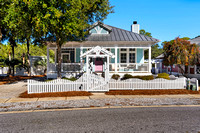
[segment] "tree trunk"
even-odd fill
[[[9,77],[11,74],[11,66],[9,64],[9,68],[7,74]],[[9,62],[11,62],[11,53],[9,51]]]
[[[15,65],[12,60],[12,72],[12,76],[14,76],[14,75],[15,69],[14,71],[15,67],[14,68]],[[14,47],[15,47],[13,43],[12,48],[12,59],[13,61],[14,59]]]
[[[173,65],[170,65],[171,69],[170,67],[170,75],[172,75],[172,71]]]
[[[31,63],[30,65],[30,56],[29,52],[30,42],[28,38],[27,40],[27,57],[28,67],[27,65],[28,76],[31,76],[31,72],[30,67]]]
[[[184,76],[185,72],[184,69],[180,66],[182,65],[178,65],[179,69],[180,68],[182,76],[183,74]]]
[[[57,50],[58,50],[57,54],[58,60],[57,73],[57,78],[60,79],[61,79],[61,65],[62,61],[61,56],[61,44],[60,46],[59,42],[57,42]]]

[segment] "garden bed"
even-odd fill
[[[195,91],[183,89],[166,89],[164,90],[112,90],[108,92],[104,93],[107,95],[171,95],[175,94],[173,95],[182,94],[200,94],[200,91]]]
[[[61,92],[44,93],[39,93],[35,94],[37,93],[32,94],[28,94],[27,91],[22,93],[18,96],[21,98],[36,98],[51,97],[65,97],[80,96],[91,96],[92,94],[92,93],[84,91],[75,91]]]
[[[0,85],[4,84],[11,83],[18,81],[29,79],[40,77],[44,77],[46,75],[38,75],[36,76],[5,76],[7,77],[3,76],[0,76]]]

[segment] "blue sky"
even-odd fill
[[[130,27],[134,20],[138,21],[138,24],[140,24],[140,29],[144,29],[148,32],[152,33],[152,36],[162,41],[168,41],[173,39],[178,36],[183,37],[188,37],[193,38],[200,35],[200,0],[110,0],[111,5],[115,6],[114,9],[115,13],[109,14],[106,20],[104,20],[104,23],[113,26],[124,29],[130,31]]]

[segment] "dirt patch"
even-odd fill
[[[172,89],[174,90],[170,89],[172,90],[114,90],[104,93],[107,95],[165,95],[180,94],[200,94],[200,91],[195,91],[183,89]]]
[[[80,96],[91,96],[92,94],[92,93],[84,91],[75,91],[61,92],[46,93],[39,93],[35,94],[37,93],[32,94],[28,94],[27,91],[22,93],[18,96],[21,98],[36,98],[51,97],[65,97]]]
[[[7,77],[3,76],[0,76],[0,85],[4,84],[11,83],[18,81],[29,79],[40,77],[44,77],[46,75],[38,75],[36,76],[5,76]]]

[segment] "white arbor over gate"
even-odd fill
[[[103,58],[105,59],[104,64],[105,68],[104,66],[105,77],[104,81],[101,82],[103,83],[99,83],[99,87],[101,86],[102,88],[102,84],[105,84],[106,86],[108,79],[109,81],[109,58],[112,57],[110,58],[115,58],[115,55],[114,55],[109,51],[102,47],[98,46],[94,47],[90,50],[80,55],[82,61],[82,58],[86,57],[86,66],[87,82],[88,82],[87,85],[88,89],[93,89],[92,83],[93,85],[95,81],[96,82],[97,79],[96,78],[92,78],[91,73],[92,75],[93,70],[93,66],[92,59],[95,58]],[[97,86],[94,88],[98,88],[98,84]]]

